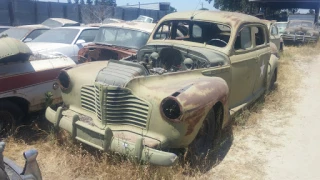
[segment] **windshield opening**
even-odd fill
[[[94,42],[99,43],[108,44],[118,46],[135,49],[138,49],[145,45],[149,37],[149,34],[144,32],[138,31],[137,30],[123,29],[111,27],[102,27],[104,28],[100,28],[99,32],[94,41]]]
[[[11,28],[7,30],[2,32],[0,35],[1,37],[1,35],[5,35],[5,34],[9,36],[7,37],[11,37],[16,39],[23,40],[28,34],[31,30],[27,28]]]
[[[62,28],[60,29],[52,29],[47,31],[39,36],[33,40],[31,41],[34,42],[42,42],[55,43],[72,44],[72,43],[76,37],[79,32],[79,30],[77,29],[72,29]]]
[[[162,39],[181,40],[204,44],[219,47],[225,47],[229,42],[231,32],[231,28],[227,25],[208,22],[195,21],[185,20],[173,20],[164,22],[159,26],[154,35],[152,39]]]

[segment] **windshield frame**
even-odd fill
[[[224,22],[208,21],[200,20],[180,19],[170,19],[163,21],[157,25],[153,32],[152,37],[149,38],[153,40],[152,41],[164,40],[169,41],[179,41],[184,40],[184,42],[195,43],[201,45],[205,44],[207,46],[220,49],[226,49],[232,43],[233,29],[232,25],[229,24]],[[211,45],[206,43],[202,43],[190,40],[187,40],[184,38],[177,37],[182,34],[184,35],[182,36],[192,39],[197,37],[199,35],[193,34],[194,27],[194,25],[196,25],[202,29],[203,28],[198,25],[202,23],[205,24],[215,24],[223,34],[228,34],[229,36],[228,42],[226,42],[225,46],[221,46]],[[160,38],[156,38],[157,34],[157,33],[164,25],[169,27],[168,28],[168,37],[163,39]],[[186,23],[184,22],[188,22],[188,24],[183,26],[185,26],[186,27],[180,26],[183,28],[181,29],[178,28],[179,23]],[[176,37],[175,39],[171,39],[173,34],[172,30],[176,30],[178,31],[174,33]],[[171,23],[172,23],[171,28],[167,25]],[[192,32],[190,29],[191,24],[192,26]],[[203,31],[202,33],[201,31],[201,37],[202,35]],[[190,30],[191,32],[192,34],[190,34]]]
[[[120,47],[128,49],[134,49],[138,50],[139,49],[145,45],[146,45],[149,38],[151,34],[150,32],[145,31],[138,29],[131,28],[127,28],[111,26],[104,26],[99,28],[99,31],[96,36],[93,42],[94,43],[98,44],[102,44],[107,45]],[[127,34],[129,31],[133,32],[137,32],[142,33],[146,35],[145,43],[140,47],[134,46],[128,46],[124,44],[124,45],[112,43],[108,43],[107,41],[100,41],[104,35],[102,34],[104,29],[116,29],[117,31],[117,32],[116,36],[118,35],[118,32],[119,30],[128,31]],[[141,36],[140,38],[137,38],[137,40],[141,40]],[[114,38],[117,39],[116,37]],[[97,40],[100,39],[99,41]]]

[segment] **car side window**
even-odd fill
[[[86,30],[82,31],[82,32],[78,38],[79,41],[80,39],[85,41],[86,42],[90,42],[94,41],[95,37],[99,30],[97,29],[88,29],[90,30]]]
[[[46,29],[38,29],[33,31],[24,39],[29,39],[33,40],[34,39],[46,31],[48,30]]]
[[[238,33],[236,41],[234,46],[235,50],[242,50],[240,49],[244,50],[248,49],[252,47],[251,28],[250,27],[245,27]]]
[[[255,38],[256,46],[257,46],[265,44],[265,33],[263,28],[261,27],[253,27],[254,34]]]

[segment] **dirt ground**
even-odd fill
[[[63,137],[54,137],[52,132],[39,129],[36,123],[29,127],[21,127],[28,130],[8,139],[5,155],[23,165],[22,152],[29,148],[37,148],[40,153],[38,158],[44,179],[232,179],[277,179],[306,179],[311,180],[320,178],[318,170],[320,159],[320,143],[317,139],[320,135],[320,119],[316,112],[320,107],[320,76],[319,72],[320,66],[320,45],[300,47],[287,47],[280,61],[278,83],[275,90],[270,94],[236,117],[230,131],[226,132],[223,137],[216,155],[217,163],[205,171],[197,172],[192,175],[186,172],[194,170],[179,165],[172,167],[139,166],[127,161],[83,147],[77,143],[61,143],[57,140]]]

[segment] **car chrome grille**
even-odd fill
[[[100,91],[98,87],[94,86],[83,86],[81,89],[81,102],[82,108],[92,112],[96,114],[99,120],[103,119],[102,118],[101,113],[100,97]]]
[[[104,111],[105,119],[108,124],[123,124],[132,125],[144,128],[146,128],[148,116],[149,109],[149,105],[142,100],[133,95],[129,90],[121,88],[114,88],[110,87],[106,92],[106,95],[104,99]]]
[[[296,32],[296,35],[305,35],[305,33],[300,31],[301,32]]]
[[[131,125],[143,128],[146,128],[149,112],[149,106],[147,103],[133,95],[130,90],[122,88],[116,87],[112,87],[102,88],[102,85],[98,85],[96,86],[83,86],[81,89],[81,100],[82,108],[91,112],[95,113],[98,119],[108,124],[114,124]],[[103,99],[103,102],[101,103],[100,99]],[[105,91],[102,93],[100,92]]]

